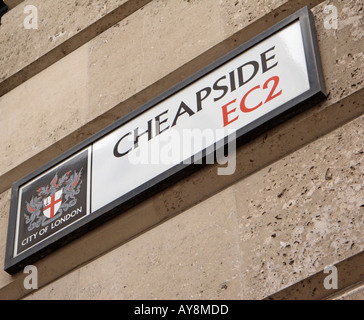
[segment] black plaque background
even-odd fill
[[[84,217],[87,213],[87,205],[88,165],[88,150],[85,151],[61,164],[48,172],[33,182],[31,182],[20,190],[21,194],[21,199],[20,210],[18,214],[19,223],[18,228],[18,237],[17,241],[18,249],[17,255],[18,254],[33,246],[74,222]],[[45,227],[45,225],[28,232],[28,225],[26,224],[24,215],[27,215],[26,208],[26,203],[30,201],[32,197],[37,195],[37,191],[39,188],[48,186],[57,173],[59,179],[66,173],[70,171],[70,175],[80,171],[82,168],[80,187],[80,193],[76,195],[77,203],[61,215],[63,216],[82,206],[82,211],[74,217],[59,225],[53,229],[51,229],[51,223],[61,218],[56,216],[51,219],[47,219],[48,231],[41,236],[37,235],[37,238],[26,245],[22,247],[21,242],[26,238]],[[40,214],[43,215],[43,207]]]

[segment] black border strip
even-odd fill
[[[295,13],[249,41],[243,44],[229,53],[137,109],[64,153],[48,163],[13,184],[12,191],[5,261],[5,271],[11,274],[18,272],[26,266],[33,263],[62,246],[79,237],[108,220],[118,215],[183,178],[200,169],[202,165],[193,165],[179,164],[107,205],[39,244],[14,258],[13,253],[16,223],[18,192],[20,187],[29,181],[97,141],[121,126],[209,73],[239,55],[296,21],[300,21],[308,70],[310,89],[304,93],[237,131],[237,146],[241,145],[271,128],[325,99],[326,93],[313,14],[307,6]],[[225,138],[225,146],[229,139]],[[202,156],[207,156],[205,151]]]
[[[8,6],[2,1],[4,0],[0,0],[0,26],[1,24],[1,18],[4,14],[8,12]]]

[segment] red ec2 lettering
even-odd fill
[[[241,112],[245,113],[249,113],[261,107],[269,102],[273,100],[282,94],[282,90],[278,91],[277,89],[279,84],[280,79],[278,76],[274,76],[266,81],[263,86],[263,88],[259,85],[253,88],[246,93],[243,97],[240,103],[240,108]],[[224,128],[239,119],[239,115],[233,116],[237,108],[231,108],[230,106],[236,103],[237,98],[222,107]],[[261,89],[265,90],[270,89],[269,95],[264,102],[262,101],[258,104],[254,106],[247,106],[247,98],[254,94],[258,94]],[[273,83],[273,85],[270,84]]]

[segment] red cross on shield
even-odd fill
[[[63,189],[61,189],[51,196],[48,197],[43,200],[44,205],[43,214],[48,218],[53,218],[59,209],[62,203],[62,197]]]

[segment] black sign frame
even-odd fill
[[[17,212],[20,188],[34,179],[87,148],[92,148],[92,144],[129,121],[201,78],[222,65],[293,23],[299,20],[301,26],[310,86],[309,90],[248,125],[237,131],[237,146],[241,145],[269,129],[318,103],[326,98],[326,93],[313,14],[307,6],[298,11],[249,41],[245,43],[154,99],[84,141],[28,175],[13,184],[12,188],[8,230],[4,270],[10,274],[15,274],[26,266],[34,263],[55,250],[88,232],[102,223],[127,210],[144,200],[199,169],[202,165],[193,165],[179,164],[167,171],[77,222],[22,253],[14,257],[14,252],[17,218]],[[207,156],[205,150],[203,156]],[[91,175],[88,179],[92,179]]]
[[[0,26],[1,24],[1,19],[4,14],[8,12],[8,6],[2,1],[4,0],[0,0]]]

